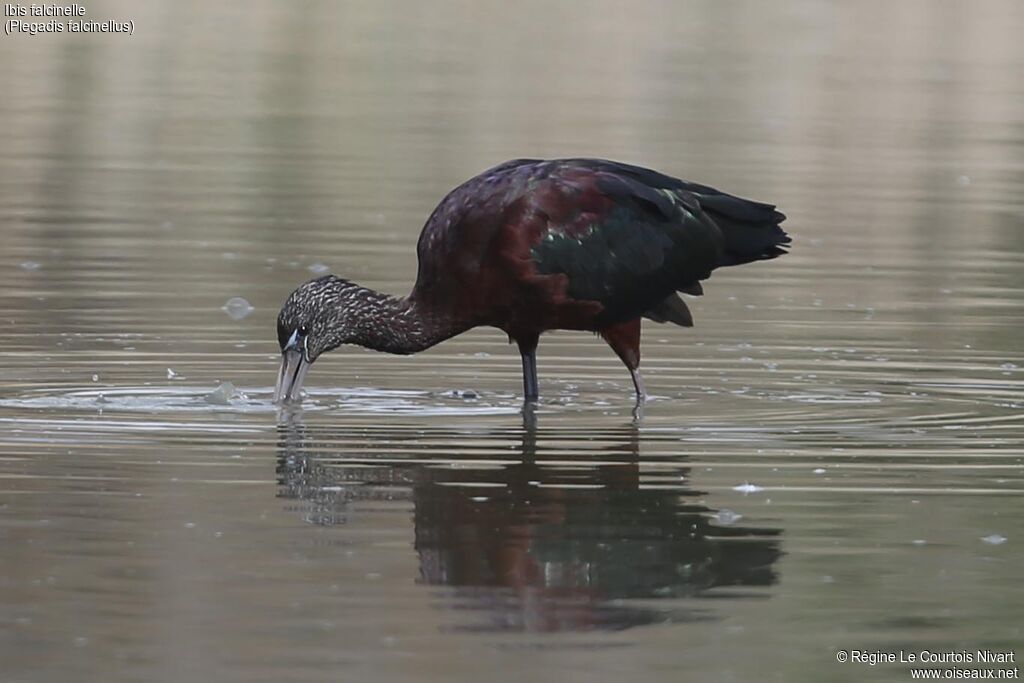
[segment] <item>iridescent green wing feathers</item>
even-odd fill
[[[525,256],[534,275],[566,275],[568,298],[600,303],[602,311],[595,323],[601,326],[642,316],[689,326],[693,320],[676,291],[701,294],[701,283],[716,267],[775,257],[789,240],[778,224],[785,218],[770,205],[749,201],[636,166],[595,159],[541,160],[520,159],[501,164],[463,183],[443,199],[426,223],[418,243],[419,271],[412,297],[428,299],[439,305],[486,308],[479,300],[489,283],[501,281],[502,263],[514,263],[510,271],[526,285],[530,273],[517,271]]]
[[[778,256],[789,239],[777,224],[785,218],[774,207],[720,193],[712,188],[688,183],[639,167],[598,160],[571,160],[554,162],[532,195],[538,210],[549,216],[547,232],[531,251],[537,271],[546,274],[564,273],[568,278],[568,294],[575,299],[599,301],[604,307],[603,322],[612,323],[643,316],[689,326],[693,320],[676,291],[701,294],[700,280],[706,279],[716,267]]]

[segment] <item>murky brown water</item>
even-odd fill
[[[1021,641],[1024,486],[1024,54],[1021,4],[997,3],[764,3],[359,5],[270,3],[87,3],[91,18],[134,19],[135,36],[14,36],[0,42],[0,643],[3,680],[682,680],[910,680],[905,666],[838,665],[837,649],[1014,649]],[[269,402],[278,361],[273,320],[284,296],[321,266],[391,293],[409,289],[415,273],[414,239],[431,208],[450,186],[507,157],[589,155],[632,161],[781,205],[796,243],[785,259],[718,272],[692,306],[698,325],[690,331],[645,323],[645,376],[654,399],[634,421],[629,376],[607,348],[588,334],[554,333],[540,345],[541,403],[533,424],[521,414],[519,356],[498,331],[474,331],[411,359],[349,349],[324,358],[309,376],[310,399],[301,414],[278,415]],[[223,380],[244,392],[222,405],[205,398]],[[221,308],[238,295],[255,309],[237,321]]]

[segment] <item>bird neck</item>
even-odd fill
[[[455,319],[409,298],[391,296],[364,288],[364,301],[359,319],[354,327],[354,335],[350,342],[373,350],[396,354],[412,354],[426,349],[469,328]]]

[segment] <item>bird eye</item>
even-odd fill
[[[308,332],[308,330],[307,326],[303,325],[298,328],[299,335],[302,336],[307,336]]]

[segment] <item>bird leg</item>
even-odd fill
[[[637,401],[640,402],[646,399],[646,393],[643,381],[638,369],[640,361],[640,341],[641,323],[640,318],[607,327],[599,332],[602,337],[622,361],[630,372],[636,393]]]
[[[631,368],[630,370],[636,393],[638,400],[644,400],[647,396],[643,380],[638,368]]]
[[[524,400],[530,402],[536,402],[539,396],[536,363],[536,349],[540,338],[536,335],[529,337],[523,337],[516,339],[522,359],[524,390]]]

